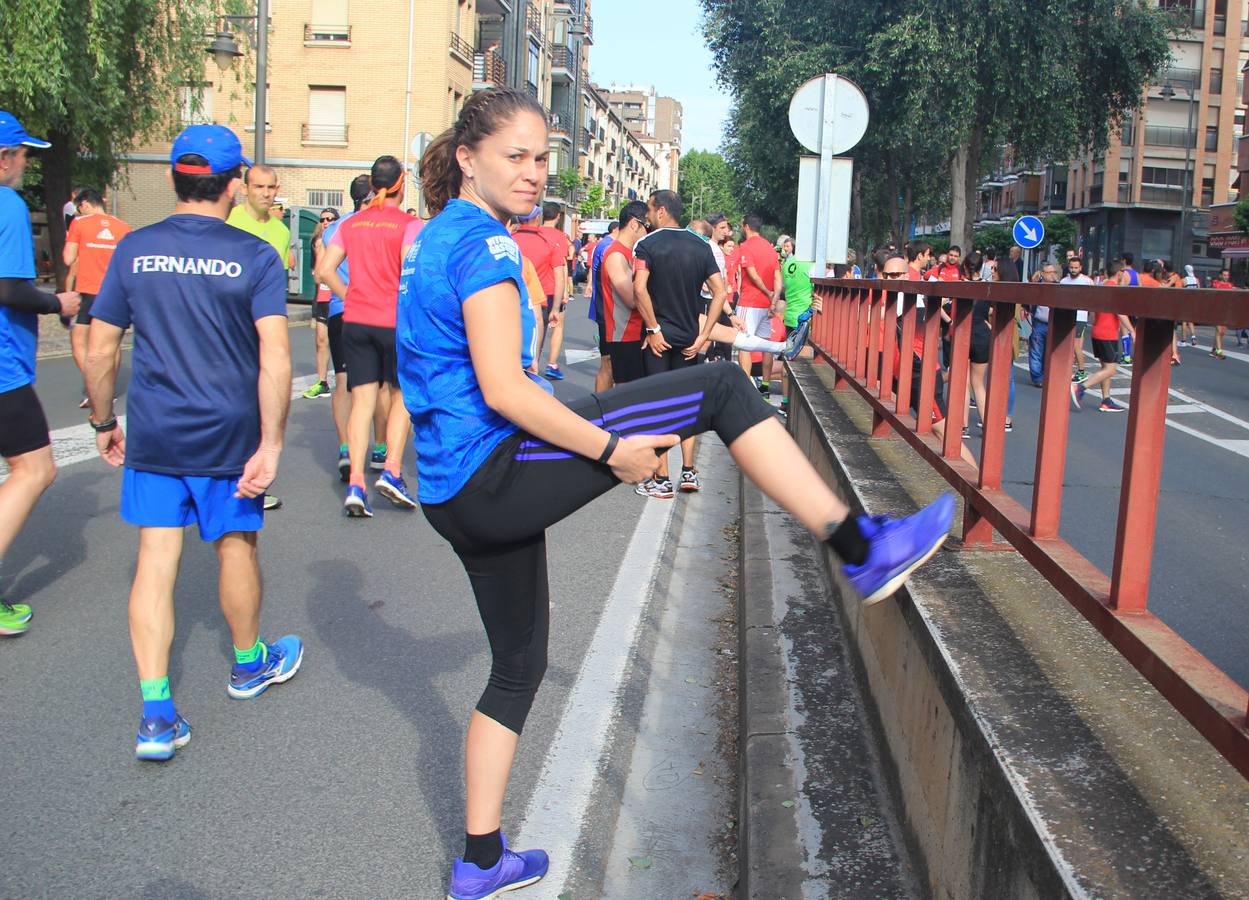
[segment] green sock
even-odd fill
[[[348,445],[344,443],[345,444],[340,444],[340,453],[348,453]]]
[[[140,680],[140,685],[143,701],[143,717],[158,717],[172,722],[176,714],[175,709],[171,696],[168,676],[156,679]]]
[[[256,671],[262,666],[267,657],[267,647],[258,639],[256,644],[249,649],[243,650],[235,647],[234,652],[236,663],[239,667],[249,671]]]
[[[374,453],[381,455],[386,455],[388,447],[386,443],[376,443],[374,449]]]

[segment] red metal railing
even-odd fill
[[[814,319],[811,340],[818,357],[835,370],[835,390],[854,390],[873,407],[873,436],[905,438],[964,498],[963,548],[992,550],[994,530],[1077,608],[1242,775],[1249,778],[1249,694],[1146,608],[1161,474],[1174,321],[1181,319],[1215,325],[1243,326],[1249,318],[1249,292],[960,282],[940,283],[871,280],[818,278],[815,283],[824,308]],[[1109,577],[1059,536],[1070,399],[1070,372],[1077,309],[1125,314],[1137,320],[1121,489],[1112,569]],[[1027,508],[1002,490],[1005,423],[1017,303],[1050,306],[1032,502]],[[993,311],[983,442],[978,467],[961,459],[973,304],[977,299],[991,302]],[[943,440],[932,433],[940,338],[940,316],[919,317],[917,297],[951,299],[949,390]],[[916,328],[923,328],[923,360],[918,387],[913,382],[910,361]],[[894,359],[900,351],[903,361],[894,386]],[[919,417],[911,413],[911,396],[917,388]]]

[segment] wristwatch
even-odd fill
[[[646,327],[646,332],[650,334],[657,334],[661,332],[661,326],[657,324],[654,328]]]

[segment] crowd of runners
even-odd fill
[[[1190,264],[1180,276],[1166,259],[1153,260],[1142,270],[1136,269],[1133,254],[1126,253],[1091,275],[1085,271],[1084,261],[1075,250],[1066,250],[1062,266],[1053,260],[1043,260],[1032,273],[1025,273],[1023,254],[1013,246],[1001,260],[995,248],[975,249],[965,255],[957,244],[937,253],[927,241],[913,240],[900,247],[892,243],[873,249],[869,271],[861,273],[855,264],[830,267],[829,276],[930,282],[989,281],[1022,282],[1084,286],[1129,286],[1193,288],[1203,287]],[[1097,410],[1107,413],[1122,413],[1128,408],[1111,396],[1111,381],[1121,366],[1131,365],[1135,326],[1130,317],[1109,312],[1077,310],[1075,339],[1069,374],[1072,405],[1080,411],[1087,391],[1098,387],[1101,399]],[[973,305],[966,403],[981,413],[977,425],[983,430],[983,412],[986,403],[990,337],[993,312],[990,301],[976,301]],[[1044,384],[1050,309],[1042,305],[1018,305],[1015,314],[1017,324],[1015,356],[1025,356],[1030,385],[1039,389]],[[940,303],[942,347],[935,364],[938,374],[933,415],[935,433],[942,437],[951,359],[951,300]],[[1196,328],[1193,322],[1179,322],[1172,340],[1171,365],[1181,365],[1180,345],[1197,346]],[[917,327],[912,355],[913,384],[919,384],[924,337]],[[1209,354],[1216,359],[1224,359],[1225,326],[1217,326]],[[1013,373],[1009,385],[1006,431],[1013,432],[1016,386]],[[1205,285],[1213,289],[1235,289],[1226,268]],[[962,437],[972,437],[971,418],[965,414]],[[921,323],[926,312],[924,295],[917,297]],[[1249,343],[1249,330],[1238,330],[1236,341]],[[1091,355],[1099,366],[1090,374],[1085,363]],[[917,391],[912,392],[912,412],[917,409]],[[975,461],[965,449],[964,459]]]
[[[622,482],[656,499],[674,496],[666,454],[680,444],[682,490],[698,491],[693,438],[713,430],[744,473],[841,560],[845,579],[867,604],[889,596],[942,545],[955,504],[947,495],[906,518],[854,515],[811,466],[766,398],[773,358],[801,352],[811,311],[810,268],[762,238],[758,218],[744,217],[739,244],[722,214],[681,226],[681,199],[667,190],[623,207],[610,234],[584,248],[602,359],[594,393],[567,405],[555,397],[565,317],[580,255],[561,232],[559,210],[538,205],[548,174],[546,111],[526,93],[491,88],[471,96],[454,125],[431,143],[418,169],[429,221],[404,210],[406,172],[394,157],[383,156],[349,185],[353,211],[324,210],[316,234],[318,380],[304,396],[330,396],[345,511],[352,519],[372,515],[365,471],[376,471],[375,492],[397,506],[420,511],[461,560],[486,631],[492,663],[485,688],[469,720],[465,753],[465,850],[451,865],[449,897],[476,900],[532,883],[548,870],[544,851],[510,849],[500,831],[503,799],[521,731],[545,672],[550,626],[545,529]],[[270,166],[250,165],[234,132],[219,125],[192,125],[177,136],[168,155],[174,214],[134,231],[104,211],[98,192],[79,190],[65,260],[72,265],[71,289],[56,295],[36,288],[29,213],[18,191],[31,151],[48,147],[0,110],[0,419],[0,452],[10,471],[0,487],[0,559],[56,475],[46,418],[34,387],[38,314],[79,317],[74,355],[83,373],[88,417],[102,459],[120,469],[120,518],[137,528],[137,558],[127,614],[141,702],[134,754],[142,760],[168,760],[192,738],[169,681],[177,573],[186,527],[193,524],[219,557],[219,600],[233,643],[226,693],[243,701],[295,676],[305,656],[298,636],[262,637],[259,535],[278,470],[291,398],[291,361],[286,301],[291,236],[273,210],[279,176]],[[114,408],[122,338],[134,330],[124,430]],[[29,605],[0,602],[0,634],[20,634],[31,626]],[[403,469],[409,438],[415,447],[416,490],[408,488]]]

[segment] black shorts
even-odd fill
[[[50,444],[48,425],[42,406],[32,385],[29,384],[0,394],[0,421],[5,425],[0,431],[0,457],[10,458],[41,449]]]
[[[90,293],[80,292],[80,296],[81,300],[79,310],[75,319],[76,324],[83,325],[89,325],[92,318],[90,312],[96,294]]]
[[[347,369],[345,350],[343,344],[343,323],[342,312],[330,318],[326,321],[329,348],[332,362],[333,371],[338,374],[346,373]]]
[[[685,345],[683,343],[680,347],[674,346],[657,356],[648,348],[642,348],[642,368],[644,377],[671,371],[677,371],[704,362],[698,356],[688,359],[683,356],[682,349]]]
[[[613,383],[618,384],[624,384],[645,377],[642,355],[643,351],[641,340],[633,341],[606,342],[607,354],[611,360]]]
[[[396,329],[350,322],[344,322],[342,329],[342,335],[349,389],[368,384],[387,384],[398,388],[396,349]]]
[[[329,314],[329,301],[318,301],[314,303],[313,314],[315,320],[324,324],[328,322]]]
[[[970,346],[970,362],[978,364],[985,364],[989,363],[991,336],[989,328],[973,328]]]
[[[1104,364],[1118,363],[1121,361],[1122,345],[1120,340],[1105,340],[1093,338],[1092,343],[1093,352],[1097,359]]]

